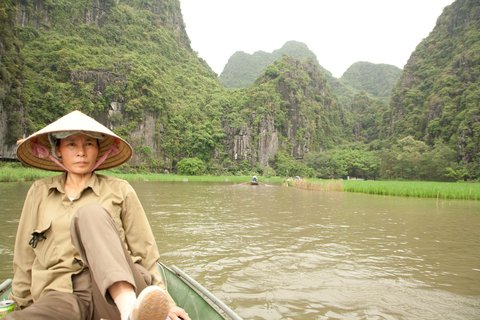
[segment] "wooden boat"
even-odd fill
[[[175,266],[168,267],[160,263],[158,265],[165,284],[168,291],[177,304],[186,310],[192,320],[243,320],[236,313],[200,284],[179,268]],[[0,286],[0,301],[7,299],[11,289],[11,279],[6,279]]]

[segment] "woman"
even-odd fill
[[[142,206],[133,188],[125,181],[95,173],[95,170],[106,169],[120,165],[131,157],[132,149],[127,142],[93,119],[78,111],[73,111],[20,142],[17,149],[17,156],[24,163],[31,166],[52,171],[65,171],[60,175],[34,182],[27,194],[17,232],[14,254],[14,273],[12,287],[12,298],[17,304],[16,311],[8,315],[6,319],[111,319],[133,320],[156,319],[189,319],[187,313],[175,304],[164,288],[156,263],[159,258],[158,248]]]

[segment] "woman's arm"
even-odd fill
[[[33,184],[26,197],[20,218],[15,241],[13,264],[13,271],[12,292],[11,297],[16,303],[18,308],[24,308],[34,302],[31,295],[31,271],[35,255],[33,249],[29,244],[35,216],[35,192]]]
[[[159,253],[157,245],[150,225],[143,208],[133,188],[129,185],[130,191],[126,194],[122,211],[122,222],[125,233],[125,237],[129,251],[134,261],[139,263],[153,274],[158,274],[158,269],[156,263],[159,258]]]

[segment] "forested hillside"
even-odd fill
[[[382,123],[387,109],[391,91],[400,77],[402,70],[392,65],[380,64],[375,64],[367,62],[356,62],[338,80],[319,64],[315,55],[305,44],[294,41],[289,41],[279,49],[270,53],[259,51],[251,55],[243,52],[237,52],[232,55],[219,78],[220,82],[228,88],[246,88],[254,85],[256,79],[261,76],[267,67],[283,56],[288,56],[304,62],[314,63],[327,80],[326,85],[332,89],[337,101],[338,108],[342,115],[344,122],[343,129],[350,134],[353,141],[368,143],[376,139],[382,138],[381,134],[386,131]]]
[[[402,70],[394,66],[385,64],[375,64],[367,62],[358,62],[355,63],[347,69],[340,79],[342,81],[347,85],[360,91],[364,91],[375,97],[384,98],[388,99],[390,97],[392,88],[394,87],[401,75]]]
[[[393,139],[408,136],[432,146],[452,149],[461,168],[459,175],[469,178],[480,177],[480,2],[473,0],[458,0],[444,10],[431,34],[419,44],[409,59],[399,82],[392,95],[391,112],[391,132]]]
[[[250,54],[240,51],[236,52],[232,55],[218,78],[223,85],[228,88],[245,88],[251,86],[260,75],[265,68],[285,55],[303,61],[312,60],[317,61],[315,54],[309,50],[305,44],[295,41],[289,41],[280,48],[270,53],[262,51],[258,51],[252,54]]]
[[[2,157],[13,157],[16,140],[33,132],[71,110],[78,109],[94,117],[131,142],[136,155],[123,170],[174,171],[181,173],[294,175],[336,178],[351,176],[370,179],[420,179],[441,180],[476,179],[480,177],[478,146],[480,133],[479,108],[479,3],[474,0],[459,0],[445,10],[431,34],[416,49],[401,75],[390,66],[361,63],[353,65],[341,79],[335,79],[323,68],[304,44],[293,41],[272,54],[258,52],[262,65],[250,61],[248,55],[238,54],[256,74],[248,87],[233,89],[221,85],[215,73],[192,51],[183,21],[178,0],[100,0],[31,1],[8,0],[0,2],[0,149]],[[387,93],[392,86],[396,86],[392,96]]]
[[[42,0],[27,2],[13,0],[0,3],[0,12],[7,12],[8,16],[2,16],[2,24],[10,26],[10,38],[3,38],[5,48],[14,48],[4,54],[8,59],[1,59],[2,85],[7,91],[0,98],[2,114],[6,114],[7,122],[1,123],[6,133],[6,143],[13,145],[15,140],[31,133],[53,120],[73,109],[79,109],[95,117],[123,136],[128,136],[135,149],[137,156],[132,163],[171,167],[170,162],[178,156],[178,150],[189,150],[192,146],[175,131],[182,131],[183,117],[197,119],[191,130],[202,134],[212,134],[199,126],[211,118],[202,103],[207,95],[219,89],[214,72],[191,51],[183,23],[178,0],[138,1],[99,1],[85,0],[56,2]],[[12,104],[11,92],[18,96]],[[177,143],[180,138],[185,145]]]

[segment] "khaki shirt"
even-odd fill
[[[13,261],[14,267],[14,274],[12,288],[12,297],[20,308],[28,306],[48,291],[53,290],[64,292],[72,292],[72,275],[81,272],[83,268],[79,262],[80,256],[71,241],[70,230],[71,219],[79,207],[92,203],[100,204],[113,218],[122,241],[129,251],[134,262],[139,263],[154,275],[156,284],[161,284],[160,275],[156,263],[159,258],[158,248],[143,208],[134,190],[129,183],[123,180],[94,173],[86,186],[78,198],[72,201],[68,198],[64,190],[65,174],[40,180],[33,183],[26,197],[17,232]],[[35,249],[29,243],[33,232],[44,233],[45,239],[39,240]]]

